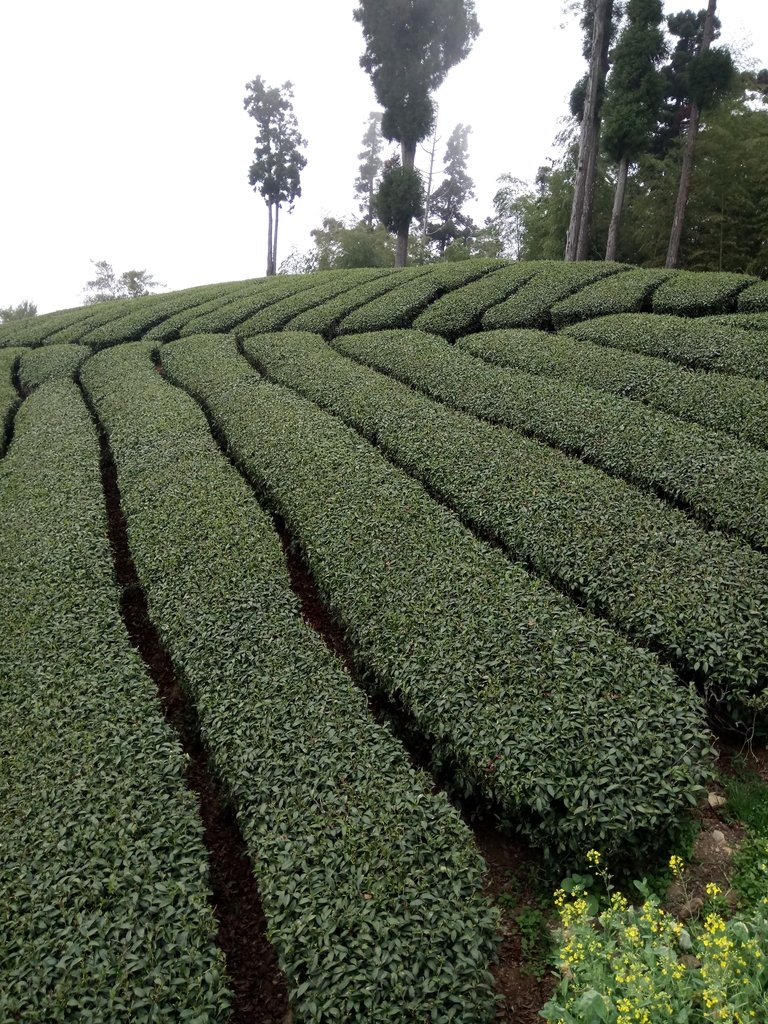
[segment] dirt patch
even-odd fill
[[[496,829],[484,827],[475,829],[475,837],[488,869],[486,893],[500,908],[502,916],[502,936],[497,962],[492,969],[500,1002],[496,1021],[511,1024],[542,1024],[538,1012],[554,991],[556,980],[545,960],[547,953],[546,936],[553,919],[550,913],[550,887],[543,882],[540,872],[540,855],[522,841],[504,835]]]

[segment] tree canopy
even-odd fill
[[[86,306],[118,298],[132,298],[153,293],[154,288],[163,287],[147,270],[128,270],[117,276],[111,264],[107,260],[91,261],[96,271],[94,278],[87,282],[84,289]]]
[[[441,84],[452,67],[466,57],[479,31],[473,0],[362,0],[352,14],[361,26],[366,46],[360,65],[370,76],[378,102],[383,108],[381,130],[384,137],[401,144],[401,167],[396,175],[400,180],[391,184],[390,191],[404,193],[406,176],[413,170],[416,145],[430,133],[434,119],[434,107],[431,94]],[[405,205],[398,216],[397,265],[404,265],[407,258],[409,220],[405,219]],[[414,183],[411,178],[407,187],[412,190]]]
[[[11,306],[0,309],[0,323],[15,321],[37,316],[37,308],[36,304],[28,300],[24,300],[16,306]]]
[[[279,209],[286,202],[290,210],[301,193],[300,174],[308,162],[300,149],[307,141],[300,134],[292,103],[293,97],[292,83],[288,80],[279,87],[270,87],[258,76],[246,85],[247,93],[244,99],[244,107],[247,113],[256,120],[258,128],[253,161],[249,170],[249,184],[263,197],[268,208],[268,242],[267,275],[276,274]]]

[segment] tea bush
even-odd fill
[[[739,294],[758,279],[746,275],[726,272],[699,272],[678,270],[675,275],[663,283],[654,291],[652,299],[652,309],[655,314],[670,314],[683,317],[696,317],[710,314],[731,312],[736,309]]]
[[[248,339],[244,351],[270,379],[292,388],[361,431],[395,463],[420,480],[430,492],[458,512],[469,526],[485,535],[639,641],[664,654],[670,662],[704,685],[713,702],[730,705],[733,716],[745,715],[737,700],[749,704],[762,696],[768,672],[768,559],[723,537],[700,530],[687,517],[627,485],[535,441],[446,408],[394,380],[341,357],[315,336],[285,332]],[[740,596],[734,600],[735,580]]]
[[[660,357],[697,369],[742,375],[759,378],[768,378],[768,341],[757,333],[713,323],[709,320],[688,320],[678,317],[649,314],[619,314],[573,325],[565,332],[581,340],[591,341],[598,344]]]
[[[661,412],[578,385],[550,380],[487,364],[439,338],[414,331],[378,332],[333,340],[337,350],[386,373],[451,406],[547,442],[610,473],[647,488],[692,511],[702,523],[736,533],[760,549],[768,550],[768,452]]]
[[[0,553],[0,616],[4,626],[0,652],[0,726],[4,747],[0,810],[3,853],[0,864],[0,1018],[5,1021],[174,1021],[197,1018],[222,1024],[228,1019],[229,993],[220,952],[214,946],[216,923],[208,900],[207,859],[195,797],[185,785],[182,751],[159,709],[156,690],[129,641],[120,617],[107,538],[97,436],[77,386],[65,380],[42,383],[19,410],[13,444],[0,467],[0,513],[5,531]]]
[[[9,348],[0,349],[0,456],[2,456],[12,421],[20,400],[14,381],[14,376],[17,370],[21,357],[27,350],[19,348]]]
[[[20,385],[24,391],[29,391],[48,380],[62,379],[72,379],[80,366],[91,353],[90,349],[83,345],[67,344],[63,345],[48,345],[38,348],[26,350],[20,359],[18,373]]]
[[[459,347],[492,364],[595,388],[619,397],[632,399],[715,430],[721,430],[763,447],[768,446],[768,382],[737,376],[716,375],[677,366],[661,358],[605,347],[569,336],[522,330],[513,331],[483,332],[460,339]]]
[[[377,298],[403,286],[407,282],[430,273],[431,267],[413,267],[397,271],[393,270],[373,280],[355,286],[335,297],[296,316],[286,324],[286,330],[307,330],[322,334],[332,334],[340,321],[351,312]]]
[[[419,329],[453,339],[472,329],[479,328],[483,313],[491,307],[507,299],[513,293],[530,281],[544,264],[534,263],[518,263],[503,267],[467,285],[450,291],[438,299],[415,319],[414,326]]]
[[[675,275],[677,271],[656,269],[633,268],[619,274],[599,280],[581,289],[569,297],[554,304],[551,310],[552,325],[558,330],[572,323],[610,314],[643,311],[650,302],[650,298],[655,288]]]
[[[757,312],[768,312],[768,281],[761,281],[753,284],[746,288],[739,294],[737,307],[740,312],[744,313]]]
[[[345,294],[354,286],[368,281],[390,276],[392,272],[388,267],[371,269],[330,271],[309,275],[312,286],[298,290],[294,288],[289,289],[285,297],[254,314],[234,328],[233,333],[239,337],[246,337],[256,333],[281,329],[289,322],[306,310],[313,308],[341,294]]]
[[[231,453],[290,527],[329,606],[343,627],[357,665],[371,684],[401,701],[440,762],[450,764],[453,783],[491,804],[498,802],[515,825],[544,846],[569,856],[597,833],[610,848],[663,831],[693,796],[708,770],[708,739],[695,696],[651,655],[633,648],[602,624],[591,620],[474,536],[359,435],[295,394],[263,381],[231,346],[203,337],[174,343],[162,354],[167,373],[205,402]]]
[[[492,329],[518,327],[545,328],[551,325],[551,308],[555,303],[581,288],[597,280],[627,270],[622,264],[603,262],[553,263],[541,267],[534,279],[513,294],[509,299],[494,306],[485,313],[482,319],[482,329]]]
[[[107,350],[86,363],[82,377],[108,433],[117,466],[132,551],[155,623],[197,707],[202,736],[235,808],[259,884],[270,936],[287,979],[296,1018],[309,1022],[334,1020],[421,1021],[425,1016],[474,1024],[487,1020],[492,1008],[488,962],[495,945],[495,917],[481,894],[483,865],[467,828],[442,794],[432,795],[430,780],[411,768],[400,744],[371,718],[365,698],[316,633],[301,621],[276,532],[246,483],[217,448],[198,405],[158,376],[150,359],[151,341]]]
[[[410,326],[414,319],[431,303],[447,292],[451,291],[504,266],[504,261],[491,259],[475,259],[452,263],[444,263],[430,267],[428,273],[413,280],[408,280],[397,288],[349,313],[337,324],[336,332],[343,334],[361,331]]]

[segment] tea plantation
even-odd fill
[[[179,736],[162,710],[152,660],[129,636],[126,607],[138,592],[195,720],[210,767],[242,833],[295,1022],[484,1023],[494,1016],[493,963],[499,920],[483,889],[485,869],[470,828],[473,810],[492,815],[565,868],[593,848],[618,856],[660,846],[712,777],[714,732],[764,738],[768,714],[768,286],[744,275],[645,270],[612,263],[512,263],[481,259],[402,270],[331,271],[218,285],[59,312],[0,326],[0,620],[0,737],[0,1020],[29,1021],[228,1022],[233,994],[212,903],[208,847]],[[295,560],[318,593],[321,614],[303,613]],[[328,649],[329,630],[343,644],[344,658]]]

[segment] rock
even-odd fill
[[[733,852],[732,848],[728,845],[726,838],[723,832],[718,829],[714,829],[711,834],[712,843],[718,853],[730,856]]]
[[[717,810],[722,807],[727,803],[727,798],[714,792],[710,792],[707,799],[709,805],[713,810]]]

